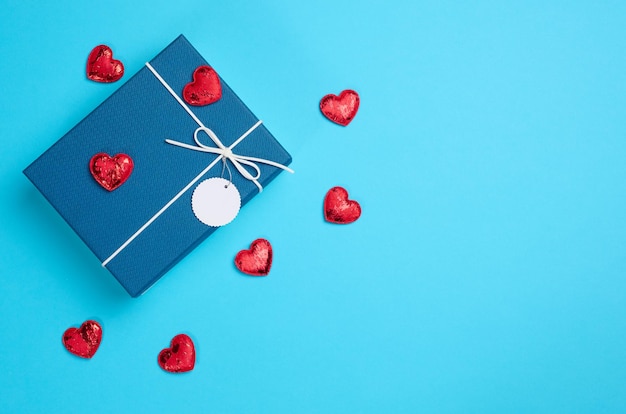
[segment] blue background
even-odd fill
[[[45,2],[4,0],[0,17],[0,126],[2,202],[0,206],[0,402],[3,412],[45,412],[394,413],[625,412],[626,403],[626,4],[621,1],[433,2],[396,1],[391,4],[358,1],[174,2]],[[215,233],[142,297],[132,300],[22,174],[22,170],[182,32],[293,155],[296,175],[281,174],[262,195],[248,204],[233,223]],[[104,329],[103,343],[92,361],[72,357],[60,344],[63,331],[91,318],[98,320]],[[363,207],[362,219],[346,227],[324,223],[321,210],[324,193],[334,185],[343,185]],[[188,333],[196,343],[197,363],[193,372],[177,376],[161,371],[155,358],[177,333]],[[274,266],[267,278],[245,277],[234,268],[233,256],[257,237],[267,237],[274,245]],[[126,77],[114,84],[96,84],[85,79],[85,62],[91,47],[107,43],[126,66]],[[321,96],[348,88],[359,91],[362,108],[346,129],[325,120],[317,108]]]

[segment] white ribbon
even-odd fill
[[[269,160],[253,157],[238,155],[233,153],[232,149],[242,141],[262,123],[261,119],[256,123],[228,147],[225,146],[211,129],[207,128],[193,112],[149,63],[146,63],[146,66],[194,120],[199,126],[194,133],[194,140],[198,146],[191,145],[180,142],[167,139],[165,141],[170,144],[192,150],[210,153],[219,155],[199,174],[180,191],[112,254],[108,258],[102,262],[103,268],[137,237],[179,198],[221,160],[229,160],[235,167],[243,177],[251,181],[256,185],[260,193],[263,189],[261,185],[257,180],[261,177],[261,170],[256,163],[261,163],[273,166],[284,170],[293,173],[294,171],[283,165]],[[208,146],[204,144],[199,140],[198,135],[201,131],[205,132],[215,144],[217,148]],[[249,166],[257,173],[253,176],[243,165]]]
[[[243,177],[251,181],[256,185],[260,192],[264,189],[258,181],[261,175],[260,169],[256,163],[262,163],[276,167],[287,171],[293,173],[293,170],[281,164],[269,160],[253,157],[238,155],[233,153],[232,150],[238,143],[263,122],[259,120],[252,128],[243,135],[229,147],[224,146],[215,133],[207,127],[201,126],[194,131],[194,140],[198,146],[195,146],[168,139],[164,140],[168,143],[187,149],[221,155],[219,159],[229,160],[235,167]],[[204,144],[198,139],[198,133],[203,131],[210,137],[217,147],[211,147]],[[247,169],[242,165],[250,166],[257,173],[253,177]]]

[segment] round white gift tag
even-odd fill
[[[196,187],[192,195],[192,209],[196,217],[203,223],[210,226],[217,227],[225,225],[231,222],[237,215],[240,209],[241,203],[240,193],[233,183],[223,178],[214,177],[203,181]]]

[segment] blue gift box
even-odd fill
[[[194,69],[207,63],[182,34],[150,62],[29,166],[24,170],[25,174],[129,293],[133,297],[140,295],[194,248],[218,228],[202,224],[190,208],[193,189],[202,179],[224,175],[221,155],[208,152],[196,151],[166,143],[167,138],[195,147],[194,134],[199,128],[199,121],[213,132],[226,147],[238,141],[232,151],[237,154],[273,161],[285,166],[291,163],[291,156],[262,124],[257,125],[258,119],[221,78],[222,98],[216,102],[203,107],[187,106],[193,115],[173,95],[182,96],[183,87],[191,81]],[[107,191],[94,180],[89,169],[90,158],[100,152],[112,155],[123,153],[132,157],[134,169],[126,182],[113,191]],[[240,192],[242,206],[260,192],[256,182],[244,177],[228,160],[232,174],[232,182]],[[264,187],[280,173],[281,168],[257,162],[260,173],[258,184]],[[201,132],[203,144],[215,147],[209,136]],[[243,139],[239,138],[254,126],[258,126]],[[215,164],[203,176],[199,176],[210,164]]]

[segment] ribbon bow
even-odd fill
[[[253,182],[258,188],[260,193],[264,189],[258,181],[261,175],[260,167],[255,163],[261,163],[273,166],[284,170],[293,173],[293,170],[281,164],[265,159],[240,155],[233,153],[232,149],[244,139],[262,123],[260,120],[255,124],[232,144],[228,147],[224,145],[215,133],[209,128],[203,125],[197,128],[194,133],[194,140],[197,146],[192,145],[168,139],[164,140],[169,144],[196,151],[205,152],[219,155],[218,160],[221,159],[225,162],[230,161],[241,175],[245,178]],[[201,132],[205,132],[212,140],[216,147],[209,146],[202,143],[197,135]],[[243,165],[245,165],[253,169],[257,173],[253,176]]]

